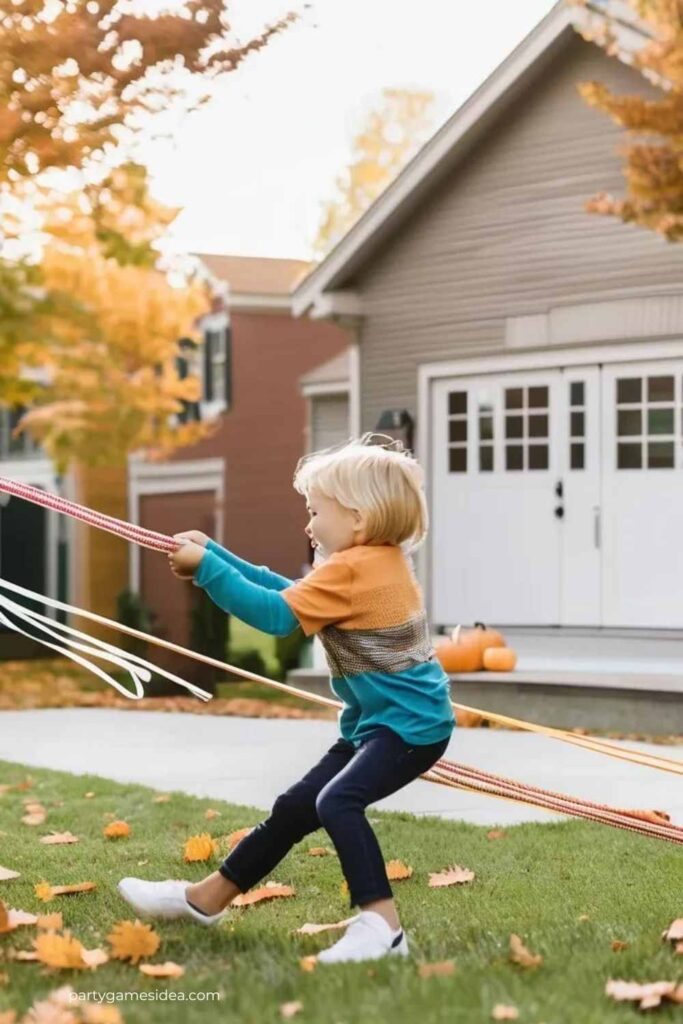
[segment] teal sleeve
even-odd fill
[[[219,607],[248,624],[271,635],[282,636],[288,635],[298,627],[298,621],[282,596],[279,592],[249,581],[238,570],[207,547],[193,579],[197,585],[202,587]]]
[[[257,566],[240,558],[232,552],[210,539],[205,547],[213,553],[239,571],[248,581],[275,591],[280,591],[292,585],[294,581],[273,572],[265,566]]]

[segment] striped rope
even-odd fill
[[[671,824],[663,812],[618,809],[547,790],[441,758],[422,778],[429,781],[597,822],[683,845],[683,827]],[[128,698],[139,699],[144,695],[141,682],[148,682],[154,671],[186,688],[202,699],[211,699],[206,692],[134,655],[122,652],[116,648],[18,604],[0,592],[0,622],[68,657],[92,671]],[[312,702],[341,709],[341,703],[236,667],[114,622],[103,617],[38,594],[0,579],[0,590],[7,590],[41,604],[89,619],[123,633]],[[154,550],[170,552],[180,545],[171,537],[131,525],[30,486],[0,477],[0,490],[55,510]],[[683,775],[683,763],[565,732],[453,703],[455,709],[472,710],[486,718],[505,722],[602,753]],[[82,655],[105,660],[127,671],[134,683],[134,694]],[[27,625],[44,635],[36,636],[25,629]],[[49,635],[56,643],[45,640]]]

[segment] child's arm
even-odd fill
[[[292,585],[294,581],[284,577],[264,566],[258,566],[240,558],[235,554],[212,540],[208,540],[206,548],[240,572],[243,577],[250,582],[274,591],[281,591]]]
[[[194,574],[195,582],[204,589],[218,606],[250,625],[264,632],[278,636],[288,635],[298,627],[298,620],[278,591],[251,581],[228,561],[206,546]]]

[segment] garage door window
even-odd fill
[[[675,418],[675,378],[671,374],[645,377],[620,377],[616,382],[617,470],[640,469],[672,469],[675,465],[675,439],[676,435]]]

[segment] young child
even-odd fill
[[[339,715],[340,738],[301,780],[277,797],[269,816],[242,839],[217,871],[195,885],[184,881],[151,882],[128,877],[119,883],[119,892],[140,916],[189,917],[206,925],[218,921],[232,900],[267,876],[298,841],[323,826],[334,844],[349,889],[351,906],[361,908],[340,940],[317,956],[320,963],[334,963],[408,954],[408,946],[398,918],[379,843],[364,813],[367,806],[397,791],[429,769],[445,752],[455,723],[449,696],[449,682],[434,655],[420,589],[406,555],[427,533],[427,513],[419,464],[405,451],[372,443],[374,435],[366,435],[339,448],[311,454],[298,462],[293,485],[305,497],[310,518],[305,530],[316,552],[317,564],[307,576],[295,582],[242,560],[195,530],[176,536],[186,543],[169,557],[174,575],[195,580],[221,608],[264,632],[285,636],[300,625],[307,636],[318,633],[326,651],[333,691],[344,703]]]

